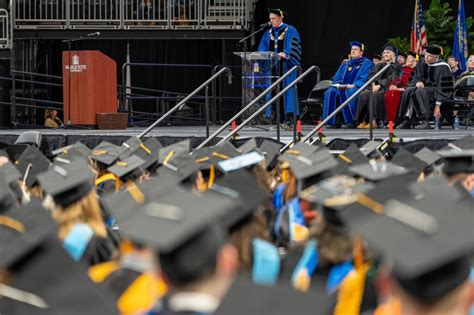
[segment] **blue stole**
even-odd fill
[[[82,257],[88,245],[94,234],[92,228],[87,224],[81,224],[77,223],[79,224],[75,224],[69,233],[66,237],[63,242],[63,246],[65,249],[73,259],[75,262],[79,261]]]

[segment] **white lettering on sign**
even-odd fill
[[[75,55],[72,58],[72,64],[70,65],[66,65],[65,68],[67,71],[72,72],[82,72],[86,70],[87,70],[87,65],[81,65],[80,62],[79,56]]]

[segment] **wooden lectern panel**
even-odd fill
[[[82,125],[96,125],[96,113],[116,113],[118,105],[117,98],[117,69],[115,61],[99,51],[63,51],[63,96],[64,122],[66,123],[70,120],[71,124]]]

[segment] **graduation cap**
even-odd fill
[[[23,192],[20,186],[19,180],[21,177],[21,175],[18,170],[12,163],[8,162],[0,167],[0,178],[3,178],[8,185],[11,190],[13,191],[19,201],[23,196]]]
[[[86,314],[99,315],[118,314],[114,298],[107,292],[94,284],[88,277],[81,266],[74,262],[64,250],[56,235],[43,240],[42,244],[8,269],[9,275],[7,282],[0,284],[2,295],[0,299],[0,312],[7,314],[68,314],[73,315]]]
[[[244,154],[259,149],[259,147],[255,139],[256,138],[251,138],[239,147],[238,148],[239,151]]]
[[[87,146],[80,142],[77,142],[72,145],[53,151],[52,154],[55,156],[54,163],[59,165],[64,164],[68,164],[72,161],[74,161],[78,159],[82,159],[88,162],[92,152]]]
[[[261,144],[259,148],[262,153],[265,157],[267,168],[267,169],[271,169],[274,168],[277,159],[280,154],[280,149],[284,146],[280,143],[276,142],[265,139],[264,139]]]
[[[120,225],[122,233],[135,243],[147,245],[157,250],[160,256],[160,264],[166,276],[174,286],[190,283],[204,273],[213,270],[217,253],[224,239],[224,229],[219,225],[219,221],[236,209],[235,203],[230,198],[213,195],[211,199],[208,195],[198,195],[179,187],[145,204],[134,213],[121,221]]]
[[[362,164],[367,163],[369,162],[369,158],[359,150],[359,149],[355,144],[351,144],[344,152],[338,155],[338,158],[346,163],[350,165],[358,165]]]
[[[133,178],[134,175],[138,175],[135,173],[140,170],[140,166],[144,165],[145,161],[139,157],[135,155],[131,155],[125,159],[117,162],[113,165],[108,168],[107,171],[115,175],[123,181]],[[138,173],[141,174],[141,172]]]
[[[406,58],[407,56],[411,56],[418,60],[419,58],[419,56],[416,52],[412,51],[407,51],[405,54]]]
[[[13,145],[9,145],[6,147],[6,151],[10,160],[14,162],[15,161],[20,157],[20,155],[31,145],[25,144],[11,144]]]
[[[454,145],[456,147],[463,149],[474,149],[474,136],[472,135],[468,135],[453,142],[449,145],[446,147],[450,148]]]
[[[175,189],[177,185],[172,185],[169,180],[165,181],[161,178],[151,178],[144,182],[139,184],[133,182],[125,185],[125,189],[118,192],[105,195],[101,200],[104,207],[109,213],[113,214],[113,218],[120,224],[120,222],[136,212],[138,207],[139,207],[150,201],[155,199],[171,190]]]
[[[98,146],[93,149],[91,154],[91,158],[99,163],[99,167],[106,168],[111,165],[115,163],[119,157],[122,152],[123,154],[125,147],[115,145],[106,141],[102,141]]]
[[[383,205],[389,200],[394,199],[406,198],[414,195],[411,188],[411,184],[415,182],[413,177],[409,174],[403,174],[405,175],[394,176],[377,182],[373,188],[365,192],[359,192],[356,194],[348,197],[338,198],[337,197],[325,204],[338,211],[338,216],[344,224],[349,225],[351,229],[358,230],[358,222],[365,220],[365,217],[375,214],[379,214],[383,209]]]
[[[342,219],[339,216],[338,212],[344,209],[351,204],[360,201],[361,194],[367,194],[370,190],[374,189],[375,185],[371,183],[367,183],[344,175],[340,175],[322,181],[317,184],[307,188],[300,194],[301,198],[308,201],[316,204],[323,209],[323,214],[327,222],[334,225],[341,226],[343,225]]]
[[[190,153],[191,145],[191,141],[188,139],[176,143],[166,147],[161,148],[159,151],[159,163],[163,164],[168,161],[172,158],[179,155],[184,154],[188,154]]]
[[[282,162],[287,160],[289,157],[296,156],[302,156],[309,157],[319,150],[319,146],[314,146],[307,143],[304,143],[300,142],[296,144],[291,148],[287,150],[281,155],[279,156],[278,160]]]
[[[158,152],[162,147],[161,143],[155,138],[149,138],[136,149],[132,154],[133,154],[143,159],[146,162],[142,166],[142,168],[152,171],[158,162],[159,156]]]
[[[318,292],[319,294],[305,294],[294,290],[287,284],[280,284],[273,286],[267,286],[255,285],[247,275],[239,275],[236,279],[232,286],[227,293],[215,314],[218,315],[233,315],[248,314],[271,315],[285,315],[290,314],[298,315],[325,314],[330,307],[329,298],[324,292]]]
[[[414,155],[415,157],[424,162],[429,166],[433,165],[441,159],[441,156],[435,152],[431,150],[426,147],[424,147]]]
[[[393,266],[392,275],[406,293],[425,303],[431,303],[438,300],[449,293],[468,279],[470,270],[469,255],[473,252],[472,231],[473,217],[472,206],[458,207],[452,211],[447,211],[452,205],[451,201],[434,194],[425,194],[421,199],[396,199],[388,200],[384,205],[384,209],[381,215],[373,215],[360,222],[359,230],[366,239],[373,250],[383,253],[389,264]]]
[[[376,54],[373,55],[372,59],[381,60],[382,60],[382,56],[381,55],[376,53]]]
[[[460,173],[474,173],[474,149],[461,149],[457,147],[453,147],[454,148],[450,150],[436,151],[440,156],[444,158],[445,163],[443,168],[443,172],[448,175],[452,175]]]
[[[388,50],[389,51],[393,52],[394,54],[398,54],[398,48],[392,44],[388,43],[383,46],[382,51]]]
[[[275,9],[269,8],[268,10],[269,14],[274,14],[283,18],[287,18],[288,16],[286,12],[282,11],[282,10],[277,8]]]
[[[156,170],[156,174],[159,179],[170,181],[174,181],[175,183],[179,183],[184,181],[191,177],[199,171],[200,167],[190,155],[184,154],[185,155],[180,155],[173,158],[168,163],[164,164]]]
[[[0,177],[0,213],[3,212],[8,211],[15,208],[16,206],[16,199],[15,194],[11,189],[9,183],[6,182],[5,179]]]
[[[456,209],[456,205],[458,202],[463,203],[467,198],[470,203],[472,203],[472,198],[468,192],[463,187],[458,190],[456,186],[452,187],[451,186],[448,180],[445,176],[431,176],[426,179],[422,182],[416,182],[409,184],[409,189],[412,196],[416,199],[423,198],[424,195],[429,194],[438,195],[436,196],[441,197],[446,200],[451,200],[453,209]]]
[[[386,149],[382,147],[388,142],[371,141],[369,141],[361,147],[360,150],[364,155],[370,158],[372,158],[377,157],[381,155],[381,151]]]
[[[349,171],[352,173],[366,179],[374,182],[389,178],[395,176],[404,174],[408,171],[404,168],[392,163],[383,161],[377,162],[372,160],[367,164],[363,164],[349,167]]]
[[[266,160],[263,155],[259,153],[254,151],[255,152],[250,152],[230,159],[218,162],[220,169],[227,173],[242,169],[251,167]]]
[[[323,173],[332,169],[339,164],[326,148],[321,148],[315,153],[311,155],[301,154],[297,154],[298,150],[296,150],[294,155],[285,154],[280,157],[280,159],[284,158],[297,180],[303,180]]]
[[[391,161],[393,163],[404,168],[411,173],[417,176],[425,170],[428,166],[428,164],[418,158],[413,154],[403,148],[399,148],[397,152]]]
[[[47,172],[40,175],[38,179],[45,192],[51,195],[56,203],[64,207],[65,207],[87,195],[93,188],[91,183],[94,177],[94,174],[87,164],[87,163],[82,160],[78,160],[62,166],[55,165]]]
[[[225,225],[229,228],[236,226],[239,222],[253,214],[263,202],[269,198],[267,194],[257,183],[253,174],[246,170],[240,170],[223,176],[216,180],[216,181],[206,193],[209,196],[219,195],[230,198],[239,211],[230,212],[225,219]]]
[[[429,45],[424,49],[426,49],[426,53],[428,53],[432,55],[438,56],[443,55],[443,48],[441,46],[437,45]]]
[[[51,164],[49,160],[34,146],[29,146],[20,156],[15,162],[16,165],[19,171],[22,175],[21,179],[26,183],[26,187],[30,188],[34,186],[37,182],[37,178],[39,174],[48,170]]]
[[[403,58],[407,58],[408,55],[409,54],[402,51],[399,51],[398,55],[399,53],[399,55],[405,57]]]
[[[195,151],[192,156],[199,165],[201,170],[208,170],[213,165],[222,172],[225,171],[219,166],[219,162],[229,160],[242,154],[234,147],[229,143],[227,142],[219,146],[208,147]]]
[[[17,168],[11,163],[9,162],[0,167],[0,177],[2,178],[9,184],[17,182],[21,177],[21,175]]]
[[[57,224],[52,219],[49,213],[42,206],[40,200],[34,200],[21,208],[6,212],[0,215],[0,251],[2,254],[0,257],[0,269],[4,270],[25,256],[42,243],[44,239],[54,234],[57,228]]]
[[[122,143],[121,147],[123,148],[123,152],[120,154],[119,158],[122,160],[128,158],[133,152],[139,148],[142,143],[142,141],[136,136],[132,136],[124,142]]]
[[[362,43],[358,41],[353,41],[349,42],[349,44],[352,49],[353,46],[357,46],[358,47],[363,51],[367,50],[366,49],[366,46]]]

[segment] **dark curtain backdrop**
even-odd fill
[[[318,65],[321,69],[323,78],[329,78],[337,69],[340,58],[349,52],[348,42],[352,40],[359,40],[366,44],[368,50],[366,55],[370,56],[379,51],[390,37],[409,37],[410,35],[415,0],[349,0],[265,0],[259,1],[258,8],[259,14],[257,18],[261,24],[268,20],[267,8],[280,8],[288,13],[287,23],[295,26],[299,31],[302,38],[303,50],[303,64],[305,68],[312,65]],[[465,8],[467,16],[474,16],[474,0],[465,0]],[[454,15],[457,13],[458,0],[449,0]],[[428,8],[432,0],[422,0],[423,10]],[[307,91],[308,84],[305,85]]]

